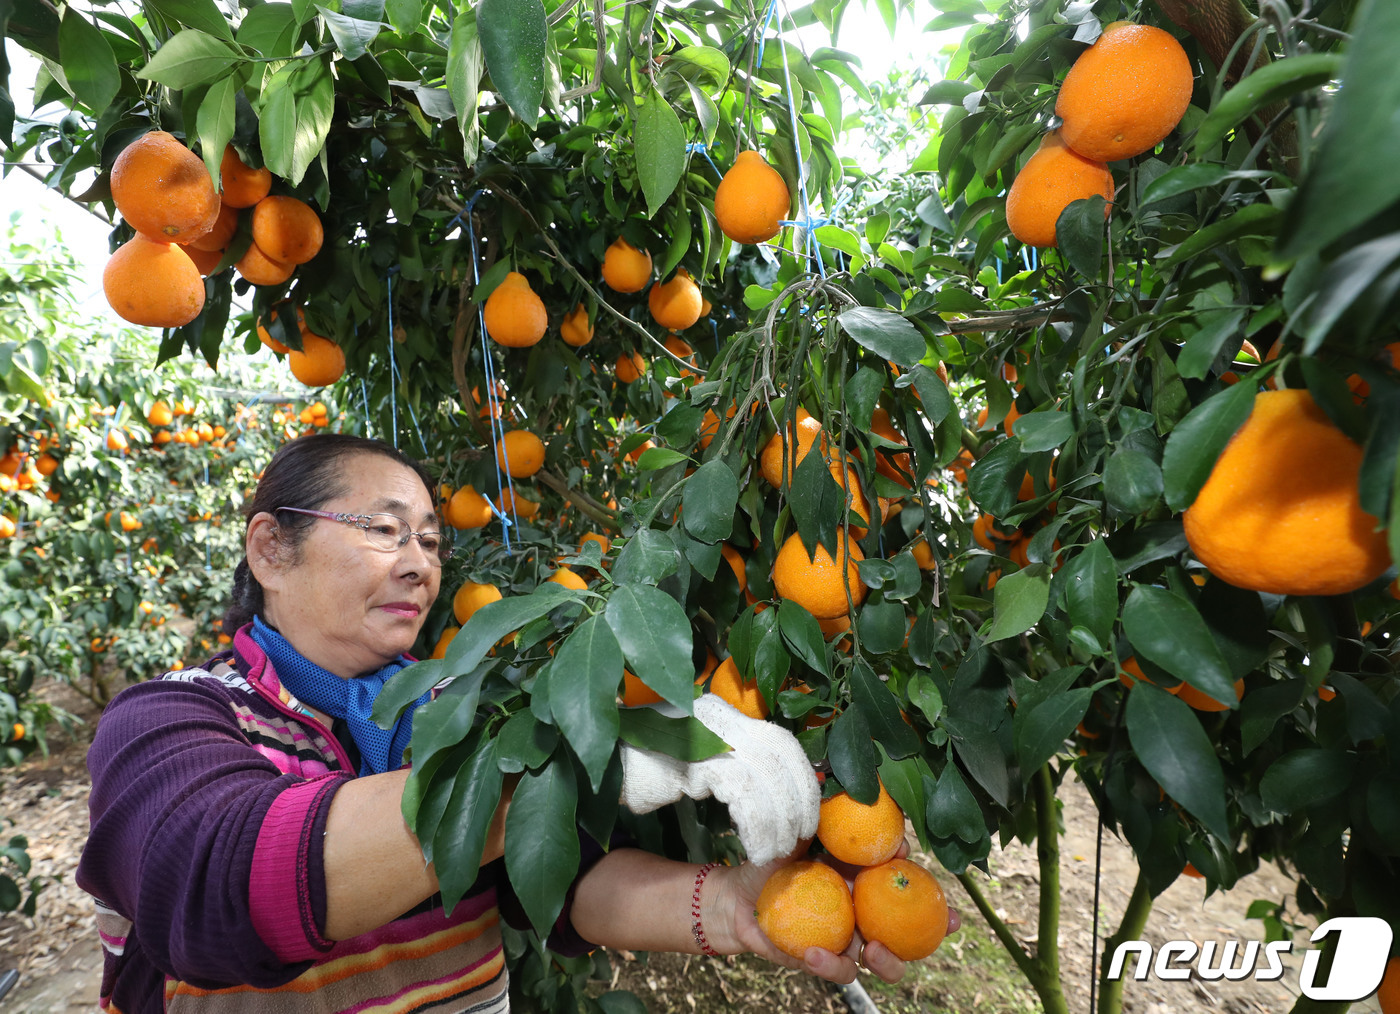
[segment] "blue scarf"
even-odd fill
[[[381,773],[399,768],[411,736],[413,715],[416,708],[432,699],[430,691],[415,701],[389,730],[382,729],[370,718],[374,702],[387,680],[409,664],[403,656],[370,674],[348,679],[335,675],[305,658],[278,632],[255,616],[250,633],[254,641],[267,655],[284,687],[300,701],[336,719],[344,719],[361,757],[360,776]]]

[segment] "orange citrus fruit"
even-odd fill
[[[601,553],[605,556],[611,547],[611,540],[606,536],[600,533],[594,532],[588,532],[581,537],[578,548],[579,553],[582,553],[585,547],[590,543],[596,542],[599,546]]]
[[[444,520],[457,530],[483,527],[491,521],[493,515],[488,500],[470,485],[465,485],[451,495],[444,511]]]
[[[592,340],[594,332],[594,326],[589,322],[587,310],[583,303],[579,303],[574,310],[565,317],[560,326],[561,339],[567,344],[574,347],[581,347],[588,344]]]
[[[1183,681],[1175,690],[1180,699],[1196,710],[1207,712],[1216,712],[1229,710],[1229,705],[1219,701]],[[1244,679],[1237,679],[1234,684],[1235,695],[1237,700],[1242,700],[1244,692]]]
[[[118,155],[111,170],[110,187],[117,209],[128,224],[139,233],[151,239],[166,242],[189,242],[209,231],[219,214],[219,199],[203,161],[166,131],[151,131],[130,144]]]
[[[782,484],[784,446],[786,442],[789,481],[798,464],[816,447],[820,447],[820,452],[825,453],[828,443],[820,422],[800,410],[795,425],[795,448],[790,434],[786,441],[777,433],[765,445],[760,456],[760,473],[774,488]]]
[[[948,925],[948,906],[943,890],[931,873],[908,859],[893,859],[886,863],[873,866],[857,874],[852,889],[857,925],[865,940],[878,940],[903,961],[919,960],[933,953],[942,943]]]
[[[296,198],[287,196],[268,196],[257,202],[252,212],[252,232],[254,243],[270,258],[278,262],[299,265],[309,261],[320,251],[324,237],[323,228],[320,218],[311,206]]]
[[[266,286],[279,285],[288,280],[295,269],[295,264],[274,259],[261,249],[256,242],[251,242],[243,255],[234,266],[239,275],[254,285]]]
[[[858,802],[843,791],[821,801],[817,837],[829,853],[839,861],[860,866],[875,866],[894,858],[904,840],[905,818],[902,810],[889,794],[881,781],[877,801],[869,805]]]
[[[664,699],[639,678],[628,670],[624,670],[623,677],[622,705],[629,707],[636,707],[659,702]]]
[[[620,236],[605,252],[602,268],[603,281],[611,288],[620,293],[637,293],[645,288],[652,272],[652,257],[648,251],[637,249]]]
[[[761,720],[768,716],[769,708],[755,681],[745,681],[731,655],[719,664],[710,678],[710,691],[750,718]]]
[[[345,354],[340,347],[326,338],[304,330],[301,335],[303,347],[301,351],[289,350],[288,361],[292,374],[304,384],[311,387],[325,386],[335,382],[344,374],[346,366]]]
[[[574,571],[564,566],[554,571],[546,581],[559,584],[566,588],[574,590],[586,590],[587,582]]]
[[[876,454],[876,471],[908,489],[911,481],[902,473],[913,474],[913,464],[910,452],[894,452],[884,448],[878,448]],[[871,432],[901,446],[908,446],[908,441],[893,425],[888,412],[883,407],[876,407],[872,413],[870,428]]]
[[[775,559],[773,577],[774,588],[779,597],[796,602],[818,619],[831,619],[848,613],[847,592],[852,605],[860,605],[869,590],[859,577],[857,565],[864,556],[852,539],[839,537],[839,543],[847,544],[839,551],[840,565],[824,546],[818,545],[813,557],[809,558],[800,536],[794,534],[788,537]]]
[[[663,327],[678,331],[690,327],[699,319],[702,300],[699,288],[684,268],[678,268],[670,282],[657,282],[652,285],[648,295],[648,305],[653,318]]]
[[[513,348],[529,347],[538,343],[547,330],[548,318],[543,302],[530,286],[524,275],[511,271],[485,301],[483,316],[487,332],[492,339],[502,346]]]
[[[1061,214],[1071,202],[1098,194],[1106,199],[1105,216],[1107,219],[1114,192],[1112,175],[1105,163],[1088,159],[1068,147],[1056,130],[1043,136],[1039,147],[1018,173],[1007,193],[1006,216],[1008,227],[1017,240],[1029,246],[1044,248],[1057,246],[1056,225]]]
[[[799,861],[781,867],[771,875],[760,893],[755,909],[758,925],[771,942],[783,952],[802,960],[810,947],[819,947],[837,953],[843,952],[853,940],[855,924],[854,904],[844,878],[827,864],[811,861]]]
[[[147,422],[153,426],[169,426],[173,420],[173,414],[168,403],[163,400],[157,400],[152,405],[147,414]]]
[[[228,144],[222,157],[220,169],[222,192],[222,201],[225,206],[236,208],[252,207],[269,194],[273,175],[267,168],[253,169],[242,162],[233,146]]]
[[[1101,162],[1126,159],[1155,147],[1180,121],[1190,102],[1193,86],[1193,71],[1184,49],[1171,34],[1155,26],[1116,21],[1106,26],[1096,42],[1080,55],[1062,82],[1054,113],[1062,119],[1061,135],[1068,145],[1085,158]]]
[[[1384,532],[1376,532],[1377,519],[1361,509],[1358,483],[1363,449],[1334,425],[1305,389],[1265,391],[1256,396],[1251,415],[1225,448],[1196,499],[1183,516],[1186,537],[1194,554],[1213,574],[1238,587],[1277,594],[1330,595],[1352,591],[1379,577],[1391,564]]]
[[[502,594],[497,586],[486,583],[478,583],[470,581],[464,581],[455,594],[453,600],[453,612],[459,624],[465,625],[475,613],[483,606],[502,599]]]
[[[222,252],[233,238],[238,228],[238,211],[234,207],[221,206],[214,223],[208,231],[182,244],[189,250],[196,250],[204,252]]]
[[[639,379],[646,372],[647,366],[646,360],[637,351],[619,356],[615,365],[615,375],[617,380],[622,383],[629,384]]]
[[[430,657],[434,659],[441,659],[445,658],[447,650],[455,636],[461,628],[453,625],[448,625],[443,631],[435,645]]]
[[[1389,958],[1379,989],[1375,995],[1382,1014],[1400,1014],[1400,954]]]
[[[508,471],[512,478],[526,478],[534,475],[543,466],[545,455],[545,446],[538,436],[528,430],[513,430],[508,432],[497,442],[495,451],[497,466]]]
[[[221,249],[212,251],[200,250],[192,246],[182,247],[188,255],[201,275],[206,277],[214,273],[223,258],[225,250]]]
[[[165,328],[178,327],[193,321],[204,308],[205,286],[199,270],[184,249],[174,244],[156,241],[139,233],[110,256],[103,273],[103,291],[113,311],[132,324]]]
[[[770,239],[781,230],[780,221],[786,217],[791,201],[789,190],[782,176],[757,151],[747,150],[739,154],[730,170],[724,175],[715,192],[714,210],[717,221],[723,233],[736,243],[758,243]]]

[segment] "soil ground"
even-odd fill
[[[95,708],[64,686],[50,686],[43,693],[87,721],[73,733],[55,736],[49,757],[35,756],[19,768],[0,770],[0,832],[26,834],[35,873],[47,879],[34,920],[11,914],[0,918],[0,971],[19,969],[20,983],[0,1003],[5,1014],[64,1014],[95,1008],[102,961],[90,905],[72,877],[86,835],[88,782],[84,758],[98,716]],[[612,980],[597,987],[631,989],[653,1014],[779,1011],[801,1014],[842,1014],[850,1008],[833,986],[750,958],[707,959],[678,955],[611,952]],[[894,987],[868,976],[861,980],[881,1014],[920,1014],[949,1011],[995,1014],[1030,1014],[1041,1009],[1038,1000],[957,881],[928,856],[913,857],[933,869],[962,917],[963,927]],[[1097,821],[1088,795],[1077,781],[1068,778],[1061,793],[1067,832],[1062,839],[1061,949],[1068,1009],[1088,1014]],[[1275,867],[1265,867],[1241,882],[1233,892],[1205,897],[1204,882],[1183,877],[1156,900],[1144,936],[1155,946],[1169,939],[1262,940],[1262,925],[1243,916],[1253,899],[1284,902],[1293,897],[1294,883]],[[1218,1012],[1225,1014],[1283,1014],[1297,995],[1297,972],[1313,923],[1303,919],[1285,977],[1277,982],[1127,981],[1123,1009],[1131,1014]],[[990,879],[974,871],[991,905],[1027,949],[1034,949],[1038,871],[1035,849],[1014,844],[1004,850],[992,848]],[[1100,940],[1113,930],[1131,893],[1137,870],[1129,849],[1105,833],[1100,881]],[[1372,999],[1351,1008],[1369,1014],[1378,1009]]]

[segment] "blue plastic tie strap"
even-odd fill
[[[686,144],[686,155],[700,153],[711,166],[715,173],[722,178],[724,174],[715,163],[709,153],[708,146],[705,142],[691,142]]]

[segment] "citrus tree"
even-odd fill
[[[295,378],[333,389],[357,427],[436,463],[460,549],[425,631],[424,656],[380,697],[385,720],[443,678],[453,682],[417,715],[406,813],[453,904],[475,879],[487,819],[508,775],[520,775],[506,831],[506,866],[534,928],[548,929],[579,863],[578,829],[605,844],[620,825],[647,848],[697,859],[739,854],[718,804],[686,802],[640,819],[617,809],[620,740],[693,758],[720,748],[697,724],[636,705],[661,698],[688,712],[696,683],[796,732],[831,793],[875,805],[883,787],[911,820],[923,846],[959,877],[1050,1011],[1066,1010],[1058,954],[1058,786],[1072,771],[1091,787],[1103,823],[1133,846],[1142,874],[1112,942],[1140,937],[1154,897],[1185,872],[1224,890],[1263,861],[1298,874],[1297,911],[1400,918],[1392,888],[1400,842],[1392,578],[1396,470],[1395,182],[1354,166],[1391,164],[1396,83],[1382,63],[1398,14],[1383,1],[1246,7],[1235,0],[940,0],[928,27],[967,29],[928,87],[904,100],[834,47],[803,47],[795,30],[865,15],[848,4],[644,6],[489,0],[466,10],[411,1],[259,4],[231,17],[208,0],[157,0],[123,10],[16,0],[7,36],[45,59],[35,95],[73,110],[60,124],[15,119],[8,158],[50,163],[49,183],[120,214],[105,291],[118,312],[164,328],[159,358],[284,355]],[[1039,944],[1028,954],[985,901],[976,875],[995,837],[1036,843],[1042,866]],[[551,1010],[623,1004],[577,996],[596,959],[556,960],[528,933],[507,938],[518,985]],[[913,157],[906,172],[866,169],[837,153],[844,129],[868,107],[887,160]],[[185,181],[173,196],[147,181],[165,167]],[[1100,1009],[1119,1010],[1121,984],[1103,982]],[[1313,527],[1297,527],[1298,500],[1315,506]],[[869,5],[894,28],[895,5]]]

